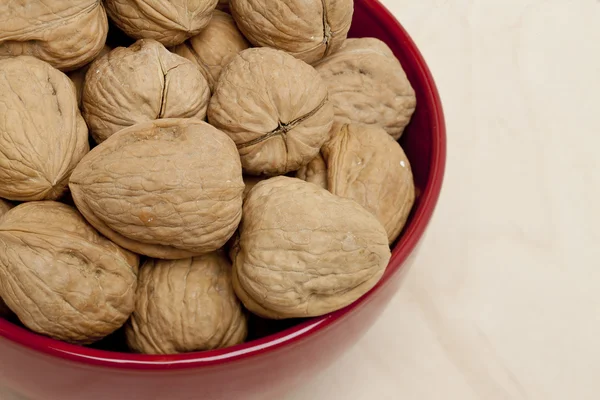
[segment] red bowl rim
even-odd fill
[[[401,266],[415,248],[430,221],[440,194],[444,176],[446,157],[446,130],[441,100],[433,78],[422,55],[409,35],[393,15],[377,0],[363,2],[370,13],[392,32],[393,36],[403,38],[403,45],[415,60],[425,83],[425,101],[433,105],[431,116],[435,139],[432,150],[432,162],[430,168],[429,185],[422,194],[421,204],[415,211],[412,222],[404,232],[402,237],[393,250],[391,259],[384,278],[369,292],[351,305],[325,316],[310,319],[300,324],[269,336],[225,349],[175,355],[159,356],[111,352],[83,347],[62,342],[39,335],[0,319],[0,336],[18,345],[35,351],[66,360],[96,366],[134,370],[176,370],[205,367],[242,360],[285,346],[295,345],[319,332],[323,333],[330,326],[341,321],[347,315],[367,302],[386,285],[391,276],[399,272]]]

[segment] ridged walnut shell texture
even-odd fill
[[[128,35],[136,39],[154,39],[166,46],[174,46],[199,33],[209,23],[213,10],[217,7],[218,0],[105,0],[106,9],[111,20]]]
[[[118,132],[93,150],[82,160],[71,177],[70,186],[75,204],[88,221],[103,234],[121,246],[137,253],[160,259],[178,259],[204,254],[221,248],[234,233],[241,219],[243,183],[239,156],[232,140],[223,133],[203,121],[190,119],[164,119],[136,125]]]
[[[354,0],[299,0],[283,1],[261,0],[230,0],[230,6],[232,14],[241,30],[251,43],[257,46],[264,47],[271,47],[285,51],[308,63],[313,63],[338,50],[346,39],[352,21]]]
[[[400,138],[405,128],[409,123],[416,106],[416,98],[415,93],[401,65],[387,45],[378,39],[371,38],[347,39],[339,51],[321,61],[316,67],[323,79],[328,85],[330,97],[334,105],[336,121],[343,123],[355,122],[364,124],[381,126],[395,139]]]
[[[259,183],[250,192],[245,200],[239,240],[231,253],[233,257],[233,284],[237,295],[248,309],[261,317],[277,319],[318,316],[343,308],[359,298],[374,286],[382,276],[391,255],[385,230],[374,216],[354,201],[336,196],[317,186],[295,178],[275,177]]]
[[[127,341],[130,348],[138,353],[151,354],[174,354],[215,349],[232,346],[243,342],[247,335],[247,321],[241,305],[233,290],[231,280],[231,263],[222,252],[215,252],[203,256],[172,261],[150,259],[141,267],[136,295],[136,308],[126,328]]]
[[[24,55],[34,56],[49,63],[54,67],[66,71],[78,68],[90,62],[101,50],[105,43],[108,31],[108,22],[106,13],[101,0],[62,0],[40,1],[22,0],[12,1],[2,0],[0,4],[0,58]]]
[[[1,219],[3,215],[7,213],[12,207],[12,204],[2,199],[0,199],[0,219]],[[12,313],[1,298],[0,299],[0,318],[5,318],[11,314]]]
[[[0,295],[25,326],[38,333],[71,343],[90,344],[121,328],[133,311],[138,257],[120,248],[94,231],[74,208],[56,202],[46,201],[24,203],[9,211],[0,221]]]
[[[297,170],[315,157],[323,143],[328,139],[333,120],[333,107],[328,98],[326,85],[321,79],[313,67],[281,51],[268,48],[251,48],[241,52],[224,68],[208,108],[208,118],[210,123],[228,134],[237,145],[245,173],[255,175],[277,175]]]
[[[90,67],[92,63],[90,62],[82,67],[69,73],[68,72],[68,77],[72,80],[76,88],[77,100],[80,107],[82,106],[82,98],[85,78],[86,74]],[[110,52],[113,49],[106,44],[96,58],[102,57]]]
[[[325,189],[328,189],[327,176],[327,165],[321,154],[318,154],[310,163],[300,169],[296,173],[296,177],[303,180],[317,185]]]
[[[66,189],[69,176],[82,157],[89,151],[88,130],[78,108],[74,85],[66,75],[45,62],[29,56],[20,56],[0,61],[0,197],[12,200],[27,201],[48,199],[53,200],[62,196]]]
[[[208,82],[212,91],[218,80],[222,70],[238,53],[250,47],[250,45],[238,29],[233,19],[230,15],[215,9],[212,19],[209,24],[202,32],[186,41],[182,44],[171,49],[171,51],[192,61],[200,68]]]
[[[322,153],[327,163],[327,184],[329,191],[336,195],[354,200],[376,216],[385,227],[390,244],[398,237],[406,222],[415,200],[415,188],[410,163],[400,145],[380,127],[355,124],[344,124],[334,129],[332,138],[322,147]]]
[[[83,115],[89,126],[93,137],[97,143],[101,143],[117,131],[139,123],[162,118],[194,118],[205,119],[210,93],[207,81],[199,70],[191,61],[171,53],[162,45],[154,40],[140,40],[127,48],[120,47],[94,61],[87,73],[82,98]]]

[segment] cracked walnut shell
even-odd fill
[[[329,191],[336,195],[353,200],[375,215],[385,228],[390,244],[396,239],[405,225],[415,200],[415,188],[410,163],[400,145],[380,127],[355,124],[345,124],[334,127],[332,138],[323,147],[321,151],[326,161],[327,185]]]
[[[89,126],[92,134],[97,143],[101,143],[117,131],[141,122],[164,118],[195,118],[204,119],[210,96],[209,87],[203,75],[191,61],[171,53],[163,46],[155,40],[140,40],[127,48],[119,47],[96,60],[90,67],[87,73],[82,98],[83,115]]]
[[[125,330],[129,347],[136,352],[147,354],[173,354],[222,348],[232,346],[243,342],[247,334],[247,321],[241,305],[233,290],[231,282],[231,264],[226,255],[220,252],[214,252],[202,256],[172,261],[150,259],[141,267],[139,276],[135,310]]]
[[[313,63],[338,50],[346,38],[351,25],[354,7],[354,0],[295,0],[285,1],[259,0],[230,0],[230,7],[232,14],[241,30],[251,43],[257,46],[264,47],[270,47],[285,51],[308,63]]]
[[[20,56],[12,58],[0,60],[0,150],[0,197],[16,201],[51,200],[60,198],[66,190],[69,176],[82,157],[89,151],[88,130],[78,108],[74,85],[66,75],[45,62],[30,56]]]
[[[375,38],[347,39],[339,51],[324,59],[315,66],[323,79],[327,83],[330,97],[334,106],[336,122],[347,123],[353,122],[381,126],[395,139],[399,139],[415,111],[416,103],[415,93],[400,63],[386,44]]]
[[[196,64],[200,69],[207,80],[211,89],[213,91],[223,68],[241,51],[250,47],[250,45],[238,29],[233,18],[228,14],[215,9],[212,18],[208,26],[201,32],[197,35],[189,39],[182,44],[171,49],[172,52],[188,59]]]
[[[156,258],[171,259],[191,257],[214,251],[222,247],[236,230],[241,217],[244,184],[239,156],[232,140],[226,135],[203,121],[192,119],[163,119],[135,125],[117,133],[91,151],[79,164],[71,177],[70,186],[75,204],[87,220],[103,234],[121,246],[137,253]]]
[[[242,221],[239,229],[240,235],[231,252],[233,260],[233,284],[237,295],[249,310],[262,317],[273,319],[319,316],[343,308],[358,299],[375,285],[383,274],[391,255],[385,230],[373,215],[354,201],[336,196],[318,186],[295,178],[275,177],[259,183],[250,191],[245,201]]]
[[[209,23],[212,13],[218,4],[218,0],[171,0],[167,1],[159,0],[105,0],[106,9],[111,20],[124,32],[131,37],[137,39],[154,39],[166,46],[174,46],[199,33]]]
[[[251,48],[241,52],[224,68],[208,108],[208,118],[210,123],[229,135],[235,142],[239,151],[245,173],[253,175],[277,175],[297,170],[315,157],[323,143],[328,139],[333,120],[333,108],[328,99],[327,88],[314,68],[284,52],[268,48]]]
[[[49,63],[54,67],[64,71],[73,70],[86,64],[96,57],[105,43],[108,31],[108,22],[106,13],[101,0],[68,0],[34,1],[27,0],[9,1],[3,0],[0,4],[0,58],[24,55],[34,56]]]
[[[78,212],[72,207],[52,201],[24,203],[12,209],[0,221],[0,295],[25,326],[38,333],[71,343],[86,344],[95,342],[117,330],[126,322],[133,310],[138,260],[137,256],[122,249],[100,235],[88,225]]]

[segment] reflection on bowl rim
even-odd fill
[[[392,252],[392,257],[382,280],[368,293],[352,304],[342,309],[324,316],[309,319],[297,325],[266,337],[228,348],[201,352],[162,356],[111,352],[83,347],[62,342],[39,335],[0,319],[0,337],[12,341],[14,345],[21,346],[56,357],[85,364],[132,370],[178,370],[190,368],[197,368],[236,361],[257,355],[284,346],[289,346],[308,338],[314,334],[325,332],[329,326],[340,322],[353,310],[369,302],[376,293],[389,282],[389,278],[400,270],[401,266],[412,252],[423,234],[430,220],[438,200],[443,180],[446,156],[446,136],[444,119],[441,102],[436,86],[429,70],[420,52],[410,37],[400,24],[384,6],[375,0],[362,2],[363,7],[392,32],[394,36],[404,38],[403,43],[404,48],[415,60],[425,83],[424,92],[428,102],[433,105],[430,117],[436,133],[432,149],[432,159],[428,180],[429,184],[421,196],[419,207],[415,210],[410,223],[405,229]]]

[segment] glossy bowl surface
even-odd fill
[[[151,356],[109,352],[71,345],[40,336],[0,319],[0,396],[3,386],[34,400],[166,399],[170,400],[201,399],[206,400],[240,398],[247,400],[276,398],[282,393],[307,380],[331,363],[364,334],[380,314],[398,288],[404,274],[411,266],[416,249],[434,211],[440,192],[444,173],[446,144],[445,127],[441,103],[434,81],[422,56],[409,36],[394,17],[376,0],[356,0],[354,20],[350,37],[376,37],[386,42],[401,62],[417,94],[417,110],[401,141],[412,165],[418,196],[413,212],[401,237],[394,246],[391,261],[381,282],[361,299],[346,308],[325,316],[311,319],[269,336],[227,349],[173,356]]]

